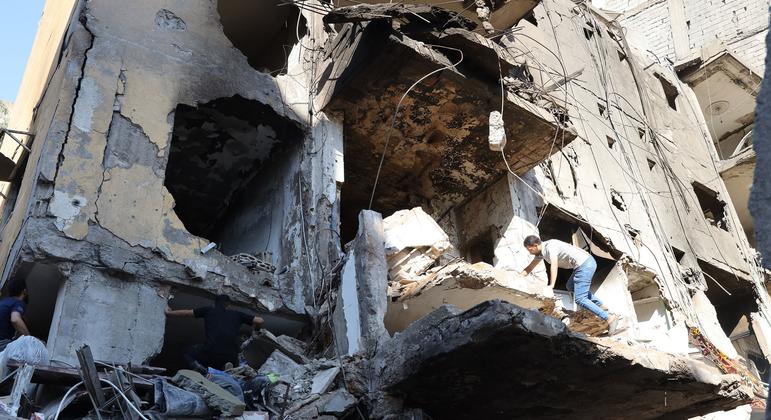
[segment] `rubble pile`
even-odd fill
[[[386,245],[386,257],[389,268],[389,307],[386,317],[386,326],[391,332],[403,330],[411,322],[421,318],[444,304],[453,304],[464,310],[490,299],[500,299],[560,319],[573,331],[592,336],[607,335],[609,326],[607,322],[584,310],[575,311],[564,308],[561,301],[543,281],[533,276],[521,276],[513,272],[496,268],[486,262],[469,263],[459,256],[450,243],[447,235],[431,216],[418,206],[410,210],[398,211],[383,220],[384,238]]]
[[[128,416],[125,418],[172,418],[181,417],[204,418],[216,417],[249,420],[302,419],[324,419],[343,418],[355,411],[366,391],[361,371],[362,359],[348,358],[336,360],[322,358],[310,359],[297,352],[296,340],[283,336],[275,337],[267,331],[260,331],[243,345],[243,356],[257,346],[269,342],[278,346],[261,365],[255,367],[247,363],[222,371],[211,369],[205,374],[190,370],[180,370],[172,377],[164,376],[164,369],[139,366],[108,364],[92,360],[88,346],[84,346],[78,353],[82,363],[80,369],[56,366],[35,356],[15,356],[24,360],[10,360],[7,366],[11,372],[0,385],[3,390],[12,391],[8,397],[0,397],[2,414],[28,418],[66,418],[94,416],[97,405],[101,415]],[[50,390],[41,399],[34,398],[40,386]],[[348,382],[344,382],[344,369],[351,370]],[[96,405],[86,403],[94,400]]]

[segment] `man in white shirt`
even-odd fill
[[[580,248],[556,239],[542,241],[538,236],[530,235],[524,239],[524,245],[530,254],[536,256],[521,274],[525,276],[529,274],[542,259],[550,264],[549,287],[554,288],[557,278],[558,268],[574,270],[567,283],[567,289],[574,292],[576,304],[583,307],[609,323],[611,335],[614,331],[618,320],[615,315],[609,315],[605,306],[590,290],[592,279],[597,267],[595,259],[587,252]]]

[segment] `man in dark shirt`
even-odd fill
[[[26,307],[27,291],[25,282],[19,279],[15,279],[8,285],[8,290],[9,296],[4,298],[0,299],[0,351],[18,335],[29,335],[29,331],[23,319],[23,317]]]
[[[165,311],[167,316],[203,318],[205,330],[205,343],[192,346],[185,351],[184,356],[189,365],[194,369],[204,373],[207,371],[206,366],[221,370],[228,361],[237,367],[239,347],[238,335],[241,324],[250,324],[258,329],[263,323],[263,319],[257,316],[253,316],[227,308],[230,299],[225,295],[218,295],[215,300],[215,306],[201,307],[193,310],[189,309],[173,310],[168,306]]]

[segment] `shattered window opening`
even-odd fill
[[[591,30],[591,29],[584,27],[586,28],[583,28],[584,35],[587,40],[591,40],[594,35],[594,31]]]
[[[621,211],[627,211],[627,206],[623,197],[620,193],[615,190],[611,188],[610,191],[611,202],[615,208]]]
[[[728,232],[728,227],[726,211],[726,203],[719,198],[719,194],[704,185],[694,181],[692,184],[694,192],[701,208],[704,218],[712,225]]]
[[[671,109],[677,110],[676,100],[679,94],[679,90],[663,76],[659,73],[655,73],[655,76],[659,81],[665,97]]]
[[[678,263],[681,263],[685,254],[685,252],[675,247],[671,247],[675,258]]]
[[[613,150],[616,143],[616,140],[609,136],[606,136],[608,147]]]
[[[282,173],[281,167],[288,164],[292,152],[300,143],[303,134],[295,124],[277,114],[269,106],[237,96],[215,100],[195,107],[179,104],[174,115],[174,127],[164,184],[175,199],[174,210],[189,232],[197,236],[226,242],[224,252],[231,254],[242,252],[254,253],[265,249],[267,242],[276,242],[278,233],[255,234],[248,249],[227,249],[227,238],[220,237],[220,233],[229,231],[231,222],[236,223],[247,215],[262,221],[261,228],[267,231],[275,224],[280,222],[280,215],[272,213],[273,200],[281,197],[272,182],[262,182],[258,175],[274,177]],[[249,201],[249,197],[259,196],[264,193],[260,202]],[[248,236],[250,232],[241,231],[239,235]],[[275,225],[275,232],[280,232],[280,227]]]

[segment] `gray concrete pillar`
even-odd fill
[[[357,235],[346,257],[346,262],[341,274],[341,281],[335,311],[333,315],[334,331],[338,349],[341,354],[367,353],[375,349],[378,343],[389,337],[384,325],[384,319],[387,307],[387,299],[388,267],[386,262],[382,218],[378,212],[364,210],[359,213],[359,223]]]
[[[161,350],[165,327],[165,309],[166,301],[151,284],[114,278],[104,271],[80,264],[73,266],[59,292],[48,341],[48,349],[53,359],[74,365],[78,364],[75,351],[86,343],[90,346],[95,359],[121,363],[131,362],[136,364],[144,362]]]

